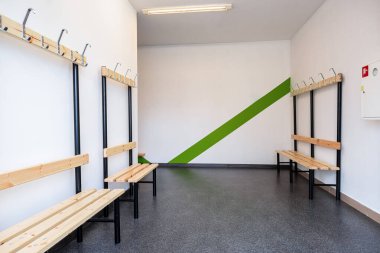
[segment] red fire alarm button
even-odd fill
[[[362,69],[362,78],[368,77],[369,73],[369,66],[367,65],[368,66],[364,66]]]

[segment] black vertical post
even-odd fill
[[[156,196],[156,191],[157,193],[156,186],[156,169],[154,169],[153,172],[153,196]]]
[[[294,135],[297,135],[297,97],[295,96],[293,96],[293,126],[294,130],[293,131]],[[298,144],[297,140],[294,140],[294,150],[297,151],[298,149]],[[295,172],[298,173],[298,165],[299,164],[295,163]]]
[[[132,113],[132,89],[129,85],[128,87],[128,114],[129,132],[129,142],[132,142],[133,140],[133,135],[132,128],[133,124]],[[133,161],[132,149],[130,150],[129,151],[129,165],[132,165]]]
[[[105,76],[102,76],[102,125],[103,145],[103,149],[107,148],[108,146],[108,133],[107,112],[107,81]],[[103,156],[103,179],[107,178],[108,176],[108,158]],[[109,213],[109,207],[107,206],[104,210],[104,217],[108,217]],[[104,189],[108,189],[108,183],[103,180]]]
[[[114,224],[115,242],[116,244],[120,243],[120,205],[119,203],[120,201],[118,197],[114,202]]]
[[[310,134],[311,138],[314,138],[315,135],[314,130],[314,90],[310,91]],[[309,199],[313,199],[314,187],[314,175],[315,177],[314,170],[309,170]],[[313,157],[314,159],[315,153],[315,149],[314,144],[311,144],[310,149],[311,157]]]
[[[277,153],[277,167],[276,165],[277,170],[277,174],[280,174],[280,155],[281,154]]]
[[[293,166],[293,162],[294,161],[290,160],[289,169],[289,177],[290,183],[293,183],[293,169],[292,171]]]
[[[75,155],[79,155],[81,153],[80,144],[80,119],[79,96],[79,72],[78,65],[74,63],[73,66],[73,96],[74,118],[74,139],[75,151]],[[81,168],[80,166],[75,168],[75,170],[76,193],[82,192],[81,191]],[[82,243],[83,239],[82,227],[77,228],[77,241]]]
[[[132,90],[131,86],[128,86],[128,128],[129,138],[129,142],[132,142],[133,140],[133,132],[132,125],[133,127],[132,110]],[[133,153],[132,149],[130,150],[129,151],[129,165],[131,166],[133,163]],[[129,184],[129,190],[130,196],[132,196],[134,190],[131,184]]]
[[[138,197],[139,187],[139,183],[137,182],[132,184],[134,195],[134,219],[138,219],[139,215],[138,204]]]
[[[337,142],[341,143],[342,135],[342,82],[339,82],[337,88]],[[340,148],[337,152],[336,164],[340,169],[336,173],[336,200],[340,200],[341,184],[341,151]]]

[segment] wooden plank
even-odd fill
[[[135,164],[114,174],[111,176],[108,177],[103,181],[108,182],[115,182],[117,178],[121,176],[131,170],[132,170],[137,167],[141,165],[141,164],[137,163],[139,164]]]
[[[308,162],[303,160],[296,157],[291,153],[288,151],[280,151],[280,154],[305,167],[311,169],[317,169],[317,167],[313,165]]]
[[[83,155],[79,155],[75,156],[65,159],[53,162],[47,163],[42,164],[18,170],[8,172],[0,174],[0,190],[6,189],[11,187],[35,180],[44,177],[51,175],[73,168],[89,163],[89,157],[88,153]]]
[[[143,164],[137,167],[132,170],[128,171],[128,172],[121,176],[116,179],[116,182],[128,182],[129,179],[138,173],[142,170],[149,166],[149,164]]]
[[[111,190],[107,189],[103,189],[98,191],[97,191],[73,205],[67,208],[53,216],[45,220],[14,238],[0,246],[0,252],[16,252],[24,247],[45,233],[49,231],[67,219],[73,216],[78,212],[84,209],[99,199],[107,194]]]
[[[292,154],[297,158],[306,162],[307,162],[313,166],[314,167],[310,169],[321,170],[328,170],[329,168],[328,166],[315,160],[315,159],[309,156],[307,156],[301,153],[293,151],[287,151]]]
[[[124,86],[129,87],[136,87],[135,85],[135,81],[119,73],[113,71],[104,66],[101,67],[101,72],[102,76],[106,77],[115,81],[118,82]]]
[[[290,151],[300,156],[302,156],[306,159],[312,160],[315,164],[319,165],[319,170],[334,170],[332,171],[340,170],[340,168],[334,165],[330,164],[326,162],[321,161],[306,155],[299,152],[294,151]]]
[[[334,141],[326,140],[322,139],[314,138],[298,135],[292,135],[292,139],[299,141],[308,143],[320,146],[337,150],[340,150],[341,148],[341,143]]]
[[[79,193],[72,197],[50,208],[15,225],[10,227],[7,229],[0,232],[0,245],[3,244],[39,223],[47,219],[61,211],[73,205],[84,198],[92,194],[97,190],[91,189],[86,191]]]
[[[147,154],[144,153],[138,153],[138,157],[143,157]]]
[[[15,21],[3,15],[0,15],[2,22],[2,28],[7,27],[6,31],[1,29],[4,33],[12,36],[22,40],[29,44],[31,44],[41,48],[56,55],[64,58],[79,65],[87,66],[87,62],[86,57],[82,57],[82,55],[75,51],[65,46],[61,45],[61,52],[62,53],[58,54],[58,46],[57,42],[50,39],[32,30],[28,28],[25,29],[25,33],[26,37],[30,37],[29,41],[24,39],[22,35],[22,24],[18,23]],[[43,36],[44,40],[44,47],[42,44],[42,36]]]
[[[56,244],[92,217],[103,209],[112,202],[123,194],[124,194],[125,190],[121,189],[111,191],[90,205],[80,211],[73,216],[67,219],[50,230],[42,236],[32,242],[28,245],[18,251],[18,252],[23,253],[28,253],[45,252]]]
[[[158,164],[152,164],[138,173],[136,174],[127,181],[131,183],[136,183],[146,176],[147,175],[152,171],[158,167]]]
[[[110,157],[120,153],[125,152],[132,149],[136,148],[136,142],[131,142],[129,143],[120,145],[104,149],[104,157]]]
[[[291,95],[294,96],[300,95],[310,91],[318,89],[332,85],[343,81],[343,75],[340,73],[335,76],[323,80],[317,83],[312,84],[308,86],[304,87],[294,90],[291,91]]]

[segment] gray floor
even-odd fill
[[[132,203],[121,203],[122,223],[122,242],[118,245],[114,245],[113,224],[95,223],[86,228],[84,234],[84,243],[78,244],[74,240],[58,252],[256,252],[260,253],[269,252],[340,252],[345,253],[364,252],[373,253],[380,252],[380,225],[371,220],[343,203],[337,203],[333,197],[321,190],[316,190],[314,201],[309,201],[307,194],[307,182],[299,176],[292,189],[288,182],[288,174],[284,171],[279,178],[274,170],[256,169],[199,169],[158,169],[158,195],[156,199],[152,198],[151,185],[140,185],[140,218],[134,221]]]

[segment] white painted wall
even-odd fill
[[[285,80],[290,76],[290,48],[289,41],[270,42],[194,45],[146,47],[138,47],[140,77],[139,96],[139,134],[140,150],[147,153],[146,157],[151,161],[158,162],[167,162],[214,130]],[[291,112],[290,98],[287,96],[205,152],[191,163],[264,164],[275,164],[275,157],[274,150],[280,147],[290,147],[291,120],[289,116]]]
[[[294,37],[291,43],[292,82],[301,82],[313,75],[316,80],[319,72],[324,72],[327,77],[329,68],[333,67],[344,75],[343,94],[342,186],[342,192],[374,210],[380,213],[380,187],[378,174],[380,170],[380,121],[364,121],[360,115],[360,95],[361,67],[376,60],[380,59],[380,0],[364,0],[360,1],[348,0],[327,0],[325,3]],[[316,106],[315,110],[316,116],[315,134],[318,138],[336,139],[336,86],[316,91],[315,99]],[[309,135],[309,95],[299,98],[299,117],[298,122],[300,134]],[[335,152],[325,150],[318,148],[315,157],[335,163]],[[326,182],[334,182],[335,178],[331,173],[317,173],[317,178]],[[303,149],[309,151],[305,146]]]
[[[0,172],[65,158],[74,154],[73,131],[72,82],[72,64],[54,55],[4,34],[0,32],[0,74],[1,78],[0,89]],[[136,73],[137,65],[136,14],[127,0],[102,1],[100,0],[64,1],[34,0],[1,0],[0,5],[0,13],[22,23],[27,8],[32,7],[39,13],[30,16],[28,23],[29,27],[53,39],[57,39],[61,28],[69,29],[69,34],[63,36],[62,43],[81,52],[86,42],[92,43],[92,47],[87,52],[89,64],[87,68],[80,67],[80,96],[82,153],[90,153],[90,164],[82,167],[82,175],[83,189],[92,188],[102,188],[102,147],[101,124],[101,85],[100,66],[106,65],[112,68],[117,61],[122,62],[122,71],[131,68]],[[40,180],[6,190],[0,192],[1,205],[0,214],[0,230],[73,195],[75,191],[74,169]],[[109,145],[124,143],[128,141],[127,106],[127,90],[118,86],[109,85]],[[127,154],[111,159],[110,164],[111,171],[116,171],[127,164]],[[137,94],[134,90],[135,118],[137,118]],[[137,120],[135,120],[135,139],[137,136]]]

